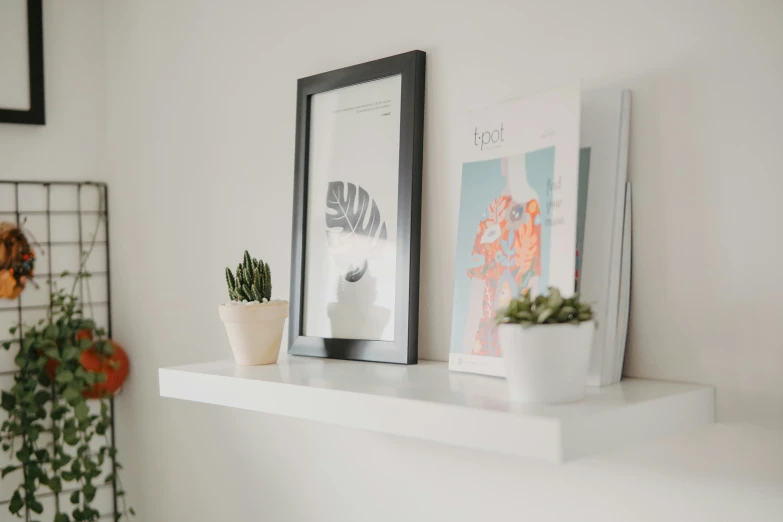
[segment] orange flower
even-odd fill
[[[13,269],[0,270],[0,298],[15,299],[22,293],[24,286],[22,285],[18,285],[13,273]]]
[[[531,220],[520,226],[515,235],[514,242],[516,264],[519,268],[519,273],[524,274],[529,270],[534,260],[538,257],[539,247],[539,238],[535,233],[534,226]]]

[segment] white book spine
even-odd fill
[[[630,312],[631,275],[632,259],[632,185],[628,181],[626,189],[621,266],[620,298],[618,305],[617,339],[618,339],[615,360],[614,372],[612,383],[619,382],[622,378],[622,372],[627,342]]]
[[[618,345],[618,341],[616,337],[620,286],[620,272],[621,264],[625,193],[627,176],[628,148],[630,124],[630,91],[623,91],[620,130],[618,137],[615,193],[614,206],[614,215],[612,225],[609,287],[607,293],[608,299],[604,344],[604,350],[601,374],[601,385],[613,384],[615,355]]]

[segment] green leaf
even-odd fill
[[[56,340],[58,332],[57,328],[54,325],[50,324],[44,330],[44,334],[45,338],[52,340]]]
[[[64,399],[70,402],[76,399],[81,398],[81,394],[79,390],[72,387],[67,387],[62,393]]]
[[[74,375],[70,370],[63,370],[60,372],[58,372],[55,379],[57,383],[62,384],[66,384],[73,381]]]
[[[54,477],[49,480],[49,487],[53,492],[58,493],[62,490],[62,486],[60,478],[56,477]]]
[[[0,405],[5,411],[11,412],[15,408],[16,404],[16,397],[13,395],[5,391],[2,391],[2,397],[0,400]]]
[[[51,394],[48,392],[44,390],[39,390],[35,395],[35,403],[39,405],[43,405],[47,403],[51,398]]]
[[[75,360],[78,360],[81,354],[81,349],[73,345],[68,344],[64,346],[63,351],[62,359],[67,362]]]
[[[28,506],[33,512],[37,514],[41,514],[43,511],[43,505],[38,501],[33,499],[28,502]]]
[[[89,416],[89,408],[86,403],[82,403],[77,405],[74,409],[74,414],[76,418],[80,421],[86,421]]]
[[[64,513],[60,513],[55,516],[53,522],[70,522],[70,519],[68,515]]]
[[[85,319],[81,322],[80,329],[87,329],[93,331],[94,331],[96,327],[96,322],[92,319]]]
[[[96,493],[97,489],[93,484],[88,483],[83,486],[82,490],[84,494],[85,500],[88,503],[93,501]]]
[[[56,421],[62,419],[64,415],[68,412],[68,408],[63,405],[59,405],[53,408],[50,415],[52,419]]]
[[[63,441],[70,446],[75,446],[79,441],[78,435],[75,429],[71,430],[65,430],[63,433]]]
[[[77,490],[70,495],[70,500],[72,504],[78,504],[80,501],[80,492],[81,491]]]
[[[563,305],[564,300],[561,295],[560,291],[554,287],[549,287],[550,294],[547,299],[550,308],[558,308]]]
[[[9,510],[12,514],[16,515],[21,511],[24,506],[24,502],[19,491],[20,490],[16,490],[13,495],[10,502],[9,506]]]
[[[9,473],[11,473],[20,468],[20,466],[9,465],[2,469],[1,478],[5,478]]]
[[[33,442],[37,441],[40,435],[41,430],[40,426],[34,425],[33,425],[28,428],[27,433],[27,437],[29,441]]]
[[[24,431],[23,427],[18,423],[13,423],[9,426],[9,430],[14,436],[19,436],[23,435]]]
[[[44,351],[44,355],[50,359],[60,361],[61,359],[59,351],[56,347],[53,347],[48,349]]]
[[[559,322],[564,322],[569,321],[574,318],[576,313],[576,309],[572,306],[564,305],[558,312],[556,317]]]
[[[553,312],[551,308],[547,308],[543,310],[542,310],[540,314],[538,316],[536,321],[538,324],[542,324],[545,320],[549,318],[549,317]]]
[[[72,458],[70,455],[66,454],[62,454],[60,458],[58,463],[61,468],[65,466],[70,462],[71,462]],[[73,480],[65,477],[65,474],[61,477],[65,480]]]

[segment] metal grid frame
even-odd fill
[[[84,181],[10,181],[0,180],[0,186],[13,186],[14,196],[14,208],[9,210],[0,207],[0,219],[15,220],[17,225],[21,227],[21,216],[41,215],[46,217],[46,241],[37,241],[41,246],[46,248],[46,259],[37,258],[38,263],[44,262],[48,271],[40,273],[41,266],[37,266],[35,280],[48,286],[50,299],[56,274],[52,273],[54,252],[51,246],[78,246],[81,255],[87,242],[82,229],[83,217],[87,215],[96,215],[99,221],[102,220],[105,227],[105,241],[96,241],[95,245],[105,245],[105,272],[92,272],[93,275],[106,275],[106,301],[93,302],[88,291],[86,301],[83,279],[79,286],[79,299],[83,309],[90,309],[94,306],[105,306],[107,319],[106,330],[108,337],[112,338],[111,292],[108,205],[108,188],[105,183]],[[52,221],[58,216],[76,216],[78,220],[78,241],[51,241]],[[19,186],[38,186],[45,190],[45,210],[20,211]],[[53,186],[62,186],[75,187],[76,201],[76,210],[51,210],[51,190]],[[111,466],[114,477],[111,484],[101,485],[100,488],[112,487],[112,512],[102,514],[100,519],[115,520],[119,512],[117,495],[116,462],[112,456]],[[51,305],[33,305],[23,306],[21,297],[16,299],[16,307],[0,308],[0,314],[16,311],[18,324],[24,323],[26,311],[49,309]],[[82,210],[82,191],[83,187],[94,187],[99,191],[100,210]],[[111,425],[109,433],[111,448],[116,449],[115,410],[115,402],[113,396],[110,400]],[[77,488],[71,488],[57,494],[50,492],[40,494],[41,498],[54,497],[55,506],[59,510],[61,496],[67,496]],[[16,370],[0,371],[0,376],[13,375]],[[1,500],[0,509],[7,509],[8,500]],[[25,521],[30,522],[31,516],[28,509],[25,514]],[[22,342],[22,330],[20,327],[17,341]]]

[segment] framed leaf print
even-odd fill
[[[408,364],[417,362],[419,259],[425,52],[415,51],[298,80],[298,85],[289,348],[289,354]]]

